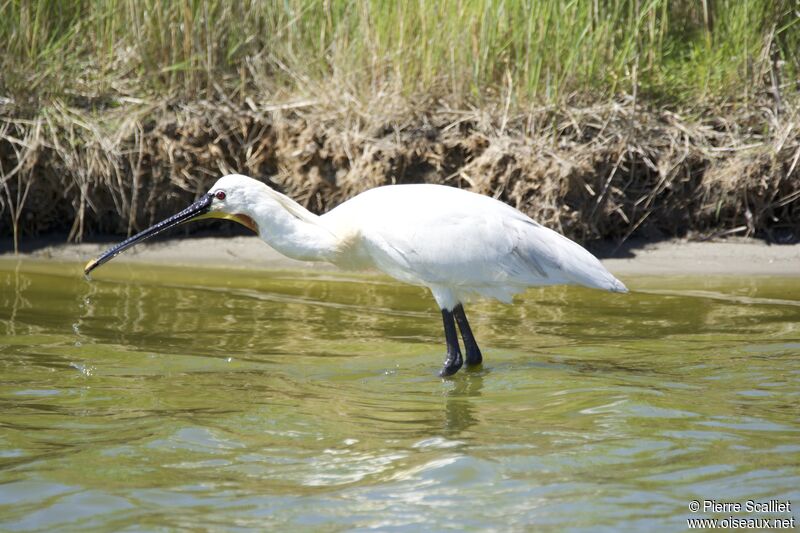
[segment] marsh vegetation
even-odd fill
[[[800,234],[798,108],[800,57],[800,5],[796,2],[705,0],[698,2],[661,0],[368,2],[295,0],[234,2],[187,0],[176,2],[117,0],[62,2],[36,0],[0,4],[0,36],[5,48],[0,61],[0,234],[16,237],[63,231],[73,241],[99,232],[129,234],[185,204],[223,172],[235,170],[268,180],[315,210],[321,211],[368,187],[391,182],[438,181],[498,196],[581,241],[613,237],[735,233],[788,241]]]

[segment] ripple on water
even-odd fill
[[[496,529],[671,530],[683,527],[690,498],[736,501],[775,498],[800,500],[798,392],[800,369],[800,281],[796,279],[632,279],[630,295],[611,295],[574,288],[531,290],[513,306],[482,302],[469,308],[487,363],[444,381],[434,375],[443,356],[439,314],[423,290],[369,277],[260,272],[111,266],[89,284],[80,278],[80,265],[0,267],[0,529],[161,529],[388,530]]]

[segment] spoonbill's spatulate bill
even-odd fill
[[[509,303],[513,295],[530,286],[573,284],[616,292],[627,292],[626,287],[602,266],[595,257],[575,242],[537,223],[519,211],[495,199],[452,187],[424,184],[382,186],[362,193],[319,217],[261,182],[242,175],[229,175],[220,178],[207,194],[181,212],[120,243],[86,265],[86,274],[135,244],[180,223],[203,218],[223,218],[237,221],[254,231],[273,248],[291,258],[308,261],[325,261],[347,269],[376,268],[401,281],[429,288],[441,310],[444,326],[447,354],[440,376],[450,376],[464,364],[477,365],[482,362],[481,352],[472,333],[462,304],[474,296],[490,297]],[[457,326],[464,344],[465,359],[458,344]]]

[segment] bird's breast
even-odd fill
[[[337,232],[338,238],[337,244],[329,261],[342,269],[351,270],[362,270],[376,267],[369,253],[365,248],[360,232],[353,230],[341,230]]]

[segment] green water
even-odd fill
[[[530,291],[512,307],[483,301],[467,308],[485,356],[485,367],[444,380],[435,377],[444,356],[440,314],[426,291],[381,278],[300,273],[161,268],[113,263],[97,272],[92,283],[83,280],[80,265],[2,261],[0,275],[0,530],[83,530],[256,529],[334,531],[349,529],[425,531],[495,528],[501,530],[684,530],[687,518],[712,515],[689,512],[690,500],[791,500],[800,509],[800,278],[625,278],[633,293],[623,296],[564,286]],[[740,513],[741,518],[770,515]]]

